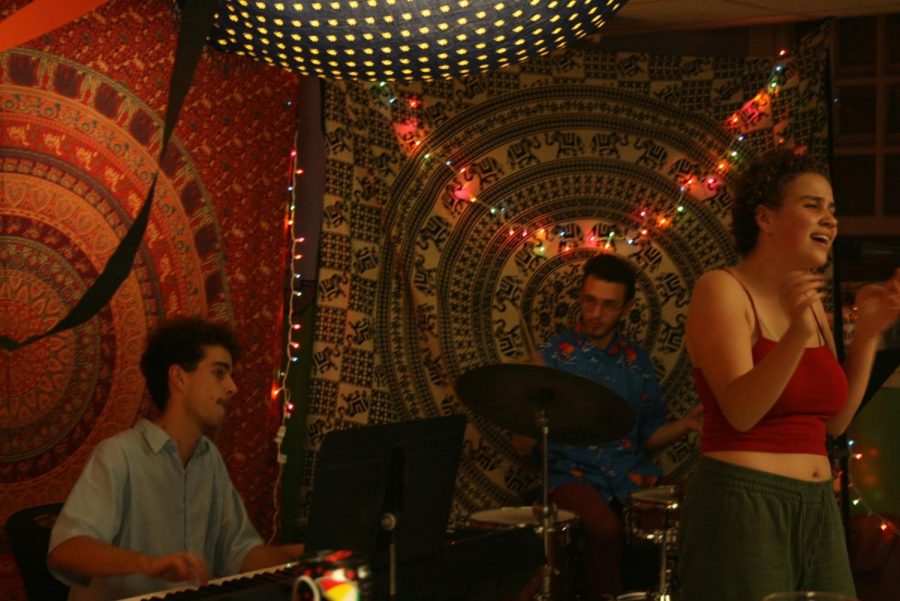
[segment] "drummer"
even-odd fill
[[[545,365],[595,380],[623,398],[635,413],[636,425],[626,438],[597,446],[549,445],[549,459],[551,498],[558,507],[573,511],[581,517],[585,537],[583,552],[585,587],[589,599],[598,599],[607,594],[619,594],[622,589],[621,563],[624,545],[622,510],[630,494],[637,489],[655,485],[662,471],[647,455],[666,446],[690,432],[701,429],[701,410],[699,406],[681,419],[670,421],[651,359],[640,346],[621,332],[621,320],[634,306],[635,272],[625,260],[609,254],[599,254],[585,264],[580,295],[581,316],[574,328],[560,333],[539,348]]]

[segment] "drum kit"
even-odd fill
[[[470,517],[470,525],[479,528],[529,527],[543,538],[546,561],[533,581],[516,600],[574,601],[580,597],[574,578],[578,563],[573,542],[579,519],[574,513],[554,508],[549,499],[549,465],[548,442],[596,446],[627,436],[635,424],[634,414],[621,397],[595,381],[567,372],[536,364],[495,364],[478,367],[465,372],[456,382],[457,394],[473,412],[498,426],[541,441],[542,457],[542,503],[538,510],[527,507],[508,507],[477,512]],[[625,511],[626,524],[633,540],[646,540],[660,545],[659,589],[650,593],[627,593],[618,599],[639,599],[668,600],[669,569],[666,559],[676,536],[678,515],[678,494],[674,487],[655,487],[634,492]]]

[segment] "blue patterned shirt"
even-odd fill
[[[189,550],[204,559],[211,579],[238,573],[248,551],[263,542],[247,516],[244,506],[230,479],[219,451],[206,437],[202,438],[187,465],[183,468],[176,444],[166,432],[150,421],[142,419],[133,428],[103,441],[97,446],[66,501],[52,531],[49,550],[72,537],[85,536],[119,547],[157,556]],[[73,587],[69,599],[118,599],[174,587],[180,584],[140,575],[94,578],[88,583],[71,574],[54,571],[56,577]]]
[[[598,349],[582,331],[580,323],[573,329],[567,330],[541,345],[540,352],[547,366],[567,371],[598,382],[623,398],[635,414],[636,426],[625,438],[597,446],[581,446],[553,443],[549,447],[550,488],[554,488],[568,481],[581,480],[589,482],[601,493],[608,503],[615,500],[624,507],[630,493],[640,487],[652,486],[661,474],[660,468],[646,457],[643,448],[645,442],[658,428],[668,422],[668,414],[652,362],[644,350],[632,340],[616,333],[607,349]]]

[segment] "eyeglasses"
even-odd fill
[[[625,302],[610,300],[600,300],[586,296],[581,296],[581,301],[583,309],[592,310],[599,309],[604,312],[618,312],[625,306]]]

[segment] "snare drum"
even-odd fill
[[[580,520],[574,512],[559,509],[557,517],[550,530],[550,546],[548,562],[552,567],[551,584],[551,598],[560,601],[575,601],[578,597],[578,571],[580,535]],[[470,527],[488,530],[511,528],[532,528],[537,536],[543,538],[542,516],[530,506],[506,507],[476,512],[470,516]],[[534,599],[536,594],[541,593],[543,566],[539,566],[529,584],[513,599],[523,601]]]
[[[636,491],[630,494],[625,515],[628,533],[636,539],[657,542],[661,542],[665,536],[668,542],[674,541],[676,536],[680,510],[681,493],[677,486],[671,485],[653,487]]]

